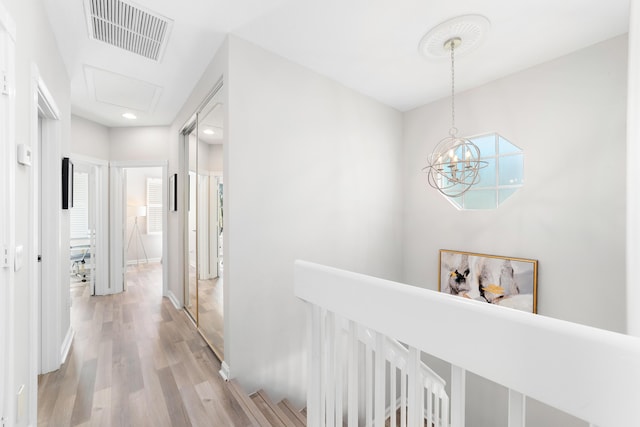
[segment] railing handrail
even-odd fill
[[[398,368],[404,368],[408,360],[409,352],[401,343],[394,339],[386,336],[385,357],[387,360],[393,362]],[[447,382],[428,366],[422,362],[420,367],[425,377],[425,381],[432,380],[440,388],[444,388]],[[375,338],[372,331],[367,328],[360,326],[358,329],[360,341],[367,343],[373,347],[375,344]]]
[[[298,260],[295,265],[295,292],[297,297],[444,360],[601,427],[640,426],[640,414],[637,407],[640,401],[640,339],[621,334],[511,309],[456,297],[433,291]],[[438,325],[426,329],[423,325]],[[366,296],[366,304],[361,303]]]

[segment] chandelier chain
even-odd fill
[[[455,83],[454,52],[455,44],[453,41],[450,45],[451,67],[451,109],[452,123],[450,131],[451,136],[457,134],[457,129],[455,127]]]

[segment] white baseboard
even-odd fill
[[[177,310],[181,310],[183,308],[182,307],[178,299],[175,295],[171,290],[168,290],[167,296]]]
[[[64,364],[68,356],[75,333],[75,332],[70,326],[61,347],[61,364]]]
[[[223,361],[221,364],[221,368],[219,372],[220,376],[226,381],[230,381],[231,377],[230,367]]]

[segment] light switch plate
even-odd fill
[[[21,164],[28,166],[31,166],[32,162],[32,151],[30,147],[25,145],[26,144],[19,144],[17,147],[17,161]]]

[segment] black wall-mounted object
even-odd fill
[[[68,209],[73,207],[73,164],[67,156],[62,159],[62,209]]]
[[[170,178],[169,187],[169,206],[170,210],[174,212],[178,210],[177,203],[177,174],[173,174]]]

